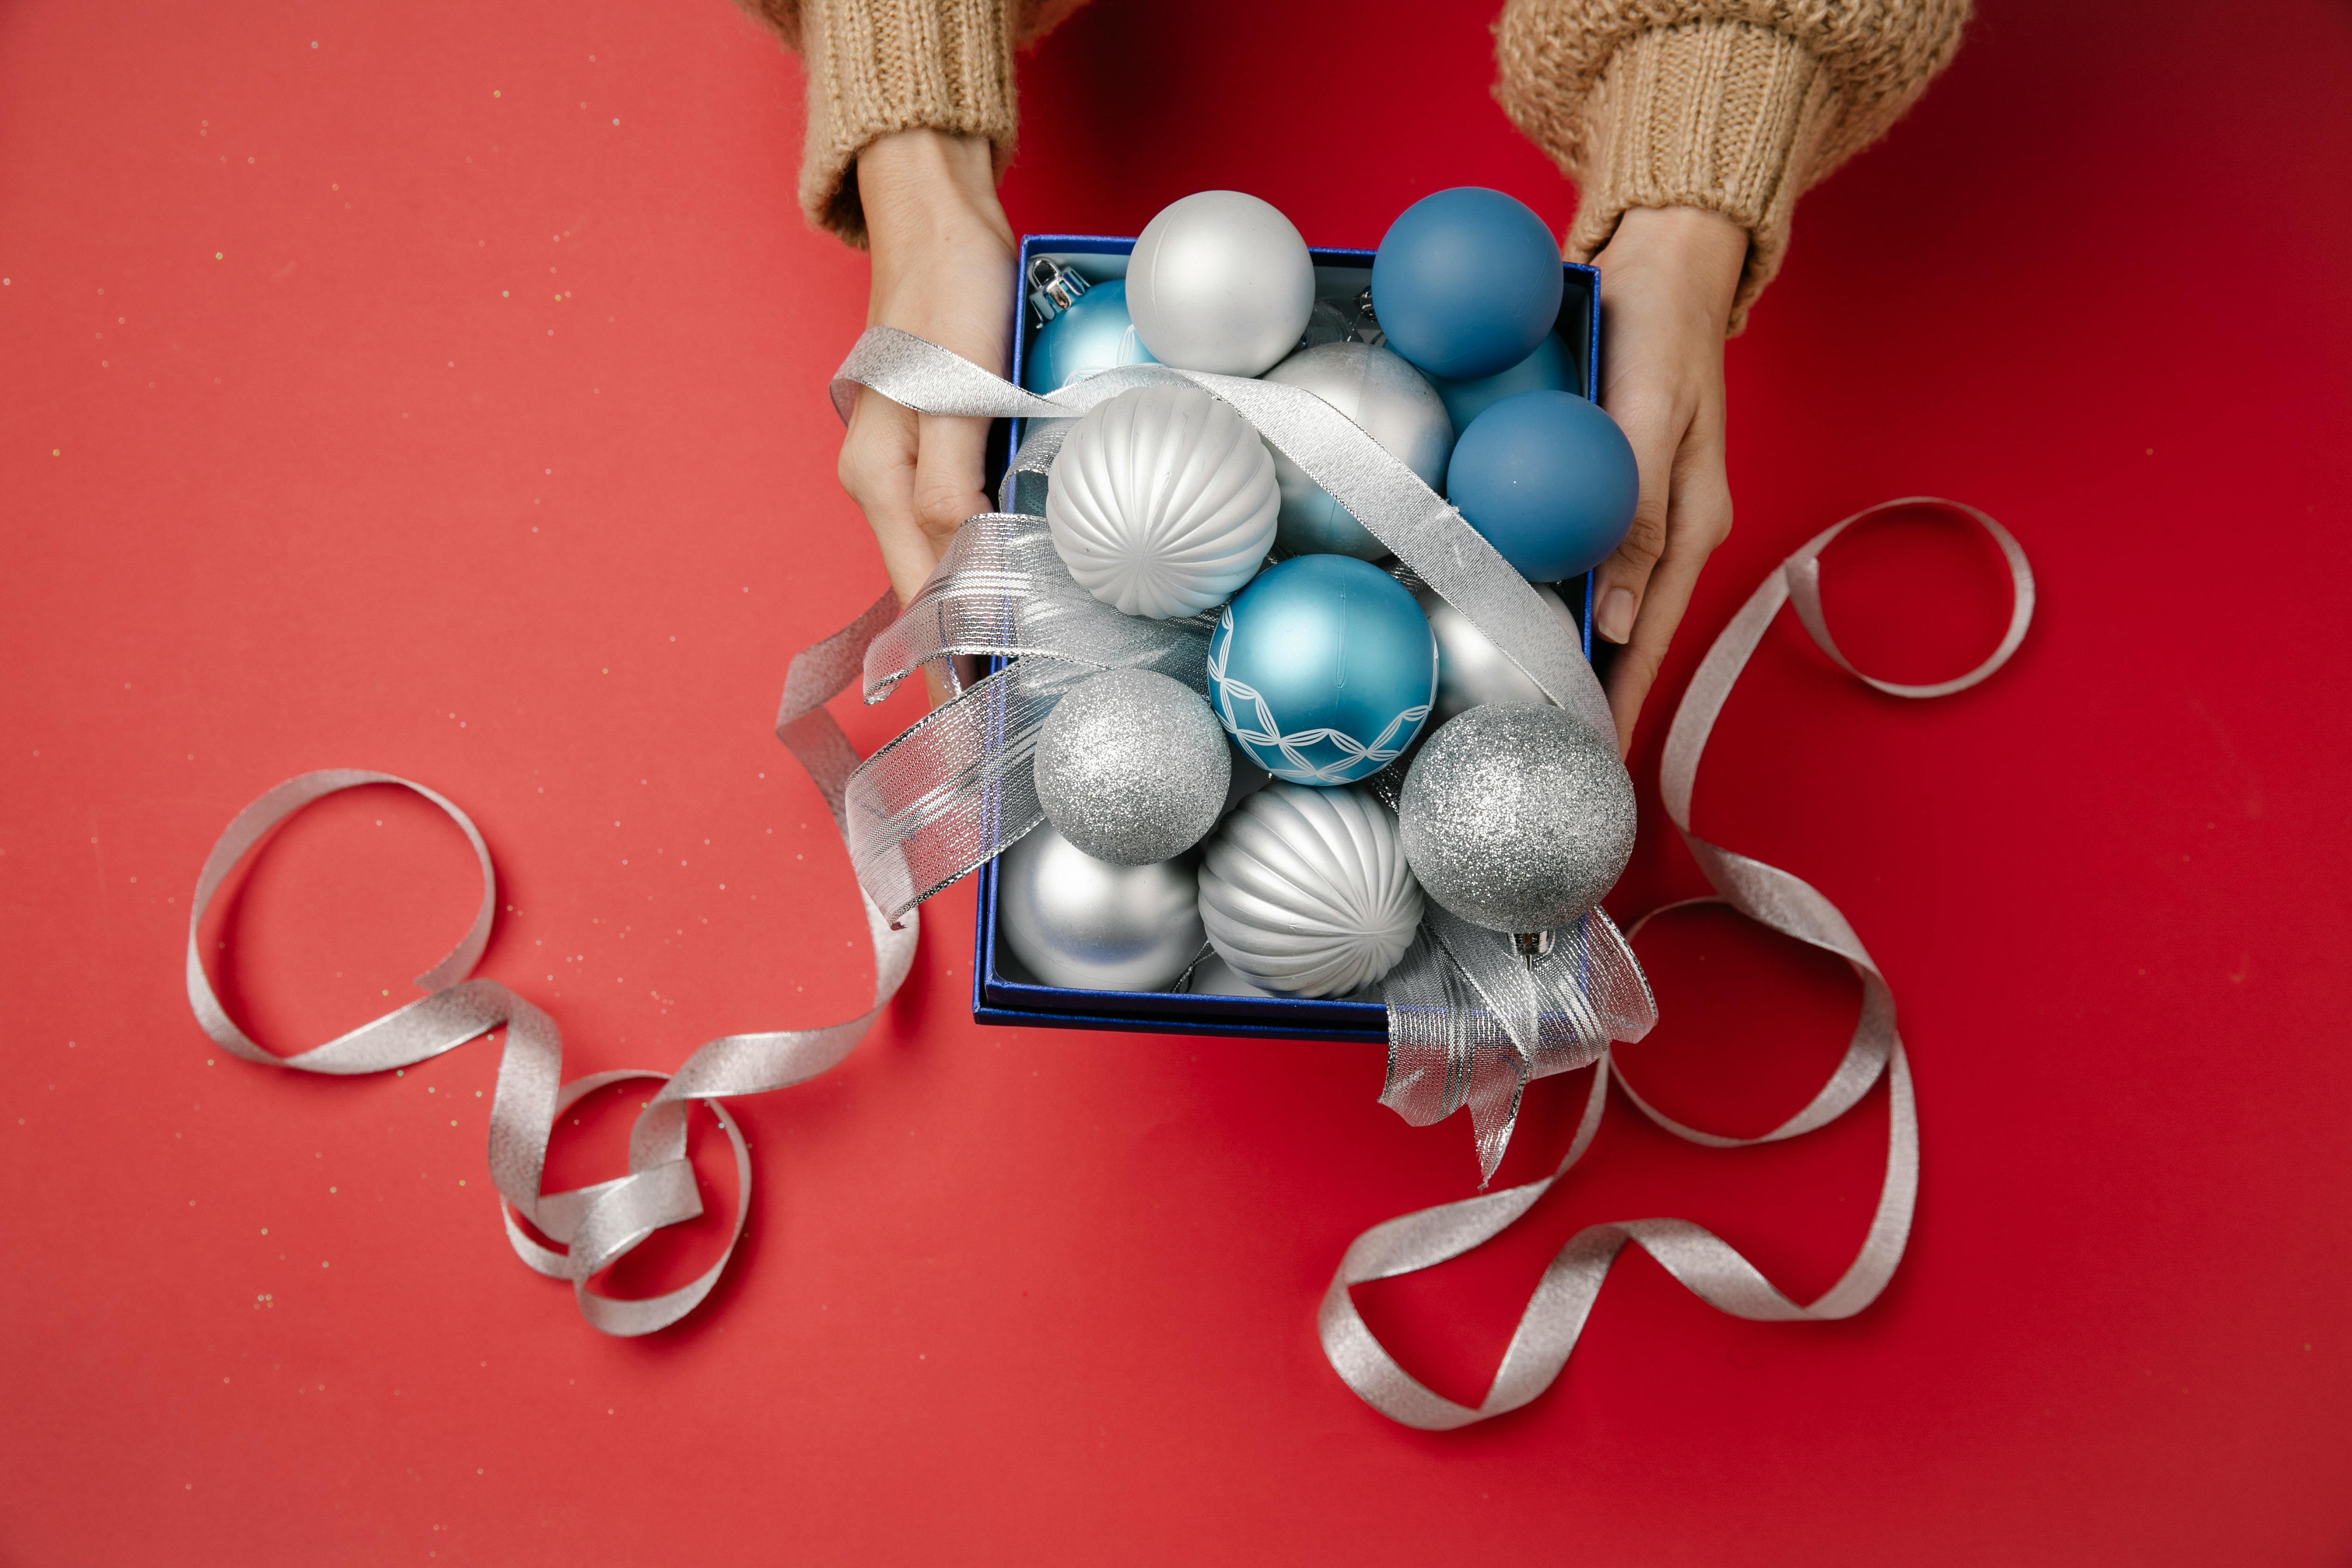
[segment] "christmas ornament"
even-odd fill
[[[1405,855],[1428,896],[1466,921],[1504,931],[1534,932],[1565,925],[1593,907],[1614,884],[1630,857],[1636,827],[1633,786],[1612,743],[1558,707],[1493,704],[1472,709],[1442,725],[1422,748],[1406,774],[1399,803],[1400,834]]]
[[[1477,416],[1457,440],[1447,471],[1447,495],[1469,523],[1530,582],[1553,582],[1587,572],[1612,552],[1629,528],[1638,495],[1639,479],[1633,449],[1614,420],[1598,405],[1570,393],[1539,389],[1501,399]]]
[[[1434,696],[1436,646],[1426,619],[1408,591],[1375,566],[1346,555],[1317,554],[1292,558],[1266,570],[1228,605],[1211,638],[1207,662],[1213,706],[1226,729],[1255,761],[1279,778],[1298,784],[1336,784],[1365,777],[1401,753],[1420,731]]]
[[[1041,824],[1003,853],[999,861],[997,928],[1021,963],[1044,984],[1074,989],[1109,991],[1158,991],[1178,981],[1201,951],[1204,935],[1198,912],[1196,871],[1189,858],[1137,866],[1114,866],[1080,852],[1049,825]]]
[[[1546,704],[1550,700],[1463,614],[1426,588],[1414,595],[1429,621],[1439,649],[1438,677],[1431,720],[1440,725],[1468,709],[1484,704]],[[1581,647],[1582,633],[1573,614],[1554,589],[1538,584],[1533,591],[1559,621],[1572,641]]]
[[[1042,257],[1032,262],[1030,300],[1044,322],[1030,342],[1021,381],[1028,391],[1047,395],[1103,370],[1155,363],[1129,318],[1124,280],[1114,279],[1091,286],[1076,272]]]
[[[1142,669],[1117,669],[1093,677],[1063,697],[1039,730],[1033,763],[1036,796],[1049,822],[1076,847],[1098,859],[1120,866],[1163,861],[1192,847],[1214,826],[1225,802],[1231,778],[1231,749],[1221,726],[1200,695],[1168,675]]]
[[[1441,398],[1412,366],[1387,350],[1355,342],[1334,342],[1298,351],[1265,374],[1264,380],[1306,388],[1346,416],[1433,488],[1442,483],[1454,433]],[[1276,450],[1274,460],[1282,500],[1276,535],[1278,547],[1291,554],[1331,552],[1376,561],[1389,551],[1286,457]]]
[[[1273,994],[1243,979],[1221,955],[1212,951],[1194,966],[1185,989],[1191,994],[1251,997],[1266,997]]]
[[[1541,336],[1534,352],[1512,367],[1486,377],[1460,381],[1433,375],[1427,378],[1442,398],[1455,433],[1465,430],[1477,416],[1503,398],[1529,390],[1580,391],[1581,381],[1564,339],[1549,330]]]
[[[1307,248],[1296,227],[1278,210],[1257,197],[1233,191],[1208,191],[1188,195],[1164,208],[1147,225],[1131,252],[1127,277],[1127,305],[1144,344],[1162,363],[1185,369],[1256,377],[1297,346],[1315,302],[1315,274]]]
[[[1212,945],[1242,980],[1278,995],[1327,996],[1349,994],[1386,974],[1410,946],[1423,910],[1421,891],[1402,853],[1395,821],[1370,792],[1360,789],[1318,789],[1278,783],[1245,800],[1212,839],[1199,879],[1200,914]]]
[[[1559,249],[1541,218],[1523,204],[1496,190],[1466,186],[1440,191],[1413,204],[1391,225],[1376,253],[1371,278],[1372,303],[1390,347],[1427,373],[1459,380],[1492,375],[1526,359],[1555,324],[1565,289]]]
[[[1079,585],[1125,614],[1161,619],[1194,615],[1223,602],[1257,573],[1274,539],[1279,499],[1272,457],[1255,429],[1229,406],[1193,385],[1167,384],[1134,389],[1100,404],[1078,419],[1054,461],[1045,514],[1057,552]]]

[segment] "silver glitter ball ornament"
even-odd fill
[[[1533,932],[1565,925],[1592,908],[1622,874],[1635,838],[1635,805],[1632,783],[1612,744],[1564,710],[1550,706],[1488,705],[1470,709],[1443,725],[1426,742],[1407,773],[1399,799],[1399,828],[1404,852],[1427,895],[1466,921],[1503,931]]]
[[[1443,484],[1455,434],[1439,394],[1408,363],[1389,350],[1356,342],[1334,342],[1300,350],[1265,374],[1264,380],[1307,389],[1352,421],[1433,489]],[[1290,554],[1332,552],[1377,561],[1389,550],[1288,458],[1276,449],[1273,457],[1281,499],[1276,537],[1280,549]]]
[[[1087,856],[1043,823],[1001,855],[997,885],[997,929],[1018,960],[1042,984],[1073,989],[1131,992],[1162,991],[1181,977],[1202,950],[1204,936],[1197,907],[1196,870],[1188,858],[1132,867],[1115,866]]]
[[[1431,722],[1437,725],[1473,707],[1487,704],[1545,704],[1549,701],[1539,687],[1503,653],[1467,617],[1429,589],[1415,595],[1428,618],[1439,649],[1437,685]],[[1561,596],[1549,585],[1533,584],[1535,594],[1559,622],[1573,645],[1582,647],[1581,630]]]
[[[1241,980],[1272,994],[1295,996],[1343,995],[1382,977],[1409,949],[1423,911],[1423,896],[1401,847],[1395,820],[1375,797],[1363,789],[1312,787],[1277,782],[1243,801],[1210,842],[1200,875],[1200,911],[1210,942]]]
[[[1036,795],[1047,818],[1065,838],[1089,856],[1120,866],[1163,861],[1192,847],[1213,827],[1227,798],[1232,771],[1231,750],[1219,721],[1199,695],[1170,676],[1148,670],[1118,669],[1094,676],[1063,697],[1040,729],[1033,764]]]

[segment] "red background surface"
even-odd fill
[[[1704,584],[1666,691],[1760,574],[1818,527],[1889,494],[1949,493],[2011,523],[2041,572],[2044,609],[2017,662],[1978,693],[1912,707],[1843,684],[1784,618],[1719,728],[1697,802],[1703,833],[1807,876],[1842,904],[1895,982],[1918,1077],[1926,1167],[1911,1255],[1877,1306],[1835,1327],[1736,1322],[1629,1255],[1559,1385],[1526,1412],[1454,1436],[1403,1431],[1366,1410],[1325,1367],[1312,1310],[1346,1241],[1371,1222],[1470,1190],[1467,1127],[1410,1130],[1378,1106],[1370,1049],[976,1028],[968,1019],[970,893],[936,901],[914,982],[847,1066],[740,1109],[761,1181],[738,1266],[688,1325],[641,1342],[599,1338],[506,1250],[482,1163],[491,1047],[355,1082],[270,1074],[210,1052],[179,992],[186,896],[213,836],[267,784],[322,764],[383,767],[449,791],[488,833],[509,903],[484,966],[557,1015],[572,1070],[674,1064],[711,1034],[848,1016],[869,984],[849,873],[816,796],[766,731],[788,657],[872,598],[882,574],[833,469],[824,379],[861,324],[864,266],[792,210],[800,91],[793,64],[721,3],[14,5],[0,12],[0,1557],[11,1563],[425,1561],[2344,1562],[2352,1546],[2352,1058],[2344,1050],[2347,479],[2352,21],[2340,5],[1989,4],[1951,73],[1895,136],[1804,203],[1790,267],[1729,356],[1739,527]],[[1228,184],[1269,196],[1319,243],[1370,243],[1411,197],[1465,179],[1504,185],[1564,226],[1573,195],[1490,104],[1485,5],[1097,2],[1027,62],[1025,146],[1005,188],[1016,228],[1129,232],[1179,193]],[[1794,1146],[1712,1153],[1613,1112],[1589,1166],[1502,1246],[1361,1299],[1414,1368],[1475,1399],[1549,1251],[1588,1220],[1675,1213],[1714,1226],[1800,1297],[1827,1286],[1862,1235],[1884,1148],[1885,1096]],[[320,807],[289,829],[229,916],[224,987],[261,1037],[292,1049],[373,1016],[456,935],[472,899],[463,846],[423,807],[380,790]],[[1759,1131],[1803,1101],[1843,1040],[1850,983],[1703,916],[1643,938],[1668,1021],[1630,1062],[1676,1113]],[[1887,531],[1831,563],[1832,613],[1858,654],[1913,678],[1972,662],[2004,612],[1997,574],[1965,538]],[[1621,915],[1696,889],[1654,807],[1660,703],[1636,759],[1653,809]],[[719,1218],[650,1246],[616,1289],[682,1279],[718,1246]],[[1506,1175],[1559,1151],[1581,1079],[1543,1084]],[[622,1104],[558,1145],[558,1179],[617,1170]],[[868,747],[907,712],[853,717]]]

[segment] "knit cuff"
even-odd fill
[[[1625,41],[1612,56],[1571,136],[1552,140],[1538,132],[1532,84],[1515,81],[1507,69],[1496,91],[1515,121],[1546,144],[1565,151],[1561,165],[1580,187],[1579,205],[1563,248],[1570,259],[1587,261],[1608,243],[1624,212],[1634,207],[1691,206],[1718,211],[1749,231],[1750,246],[1730,317],[1730,331],[1743,329],[1750,306],[1778,270],[1788,245],[1791,216],[1822,132],[1837,114],[1836,95],[1816,58],[1798,40],[1771,29],[1741,23],[1713,22],[1650,30]]]
[[[999,171],[1011,156],[1016,122],[1012,53],[1013,0],[803,0],[797,22],[808,80],[808,121],[799,183],[800,204],[810,221],[856,245],[866,242],[865,220],[856,184],[856,159],[864,147],[881,136],[918,127],[986,138],[993,143]]]

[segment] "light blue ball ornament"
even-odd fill
[[[1544,221],[1524,204],[1498,191],[1467,185],[1440,191],[1412,205],[1391,225],[1376,253],[1371,278],[1372,305],[1389,346],[1425,373],[1454,379],[1482,378],[1507,369],[1526,359],[1556,322],[1565,289],[1560,255]]]
[[[1034,394],[1049,394],[1099,372],[1127,366],[1159,363],[1142,343],[1129,316],[1125,280],[1112,280],[1089,286],[1044,324],[1033,340],[1023,367],[1023,386]]]
[[[1441,397],[1455,431],[1465,430],[1478,416],[1503,398],[1530,390],[1580,391],[1580,380],[1566,343],[1556,332],[1546,331],[1533,353],[1513,366],[1489,376],[1466,380],[1454,380],[1433,375],[1426,377]]]
[[[1613,552],[1630,527],[1638,495],[1638,472],[1631,446],[1612,417],[1592,402],[1567,392],[1540,390],[1517,394],[1494,404],[1462,433],[1449,463],[1446,494],[1466,521],[1529,582],[1556,582],[1591,570]]]
[[[1227,605],[1211,639],[1208,656],[1213,707],[1240,748],[1276,777],[1297,784],[1335,785],[1367,777],[1404,752],[1426,721],[1435,693],[1437,649],[1428,621],[1410,593],[1380,569],[1350,556],[1316,554],[1295,557],[1262,572]]]

